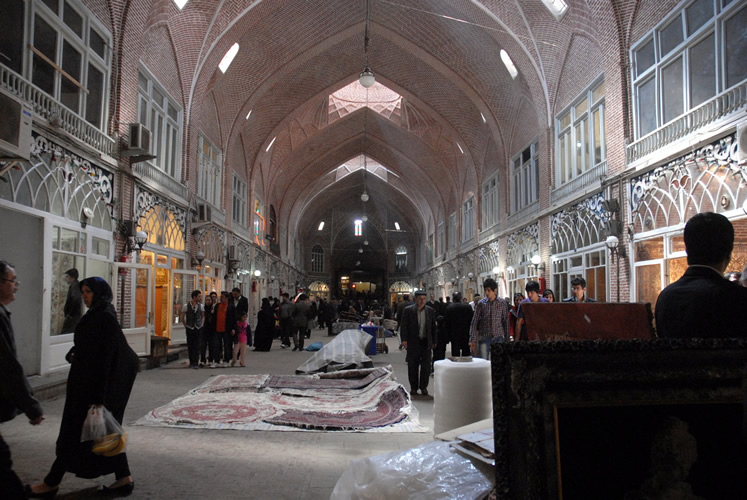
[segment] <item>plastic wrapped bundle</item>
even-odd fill
[[[434,398],[434,435],[491,417],[492,413],[491,378],[490,361],[472,357],[470,361],[461,361],[455,362],[447,359],[434,362],[435,393]]]

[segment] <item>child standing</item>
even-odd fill
[[[234,345],[233,354],[231,364],[231,368],[235,365],[238,353],[240,356],[239,360],[241,367],[245,367],[245,355],[248,337],[251,337],[251,329],[247,322],[247,312],[242,312],[238,322],[237,323],[236,334],[239,342]]]

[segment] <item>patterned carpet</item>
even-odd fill
[[[408,393],[394,378],[391,367],[350,371],[351,373],[338,372],[333,376],[325,375],[280,376],[264,375],[223,375],[212,377],[186,394],[150,412],[136,421],[134,425],[219,429],[287,431],[313,430],[322,431],[385,432],[426,432],[430,430],[419,423],[417,411],[412,404]]]

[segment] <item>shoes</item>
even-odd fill
[[[240,367],[246,367],[246,365],[245,364],[241,364]]]
[[[286,349],[286,348],[290,346],[288,346],[284,344],[281,344],[281,349]]]
[[[98,496],[107,497],[124,497],[128,496],[132,494],[134,489],[134,481],[126,484],[115,488],[110,488],[103,486],[101,491],[97,492]]]
[[[55,487],[52,489],[42,493],[38,493],[32,492],[31,485],[27,484],[24,487],[24,492],[26,497],[31,498],[54,499],[60,487]]]
[[[410,393],[411,396],[416,396],[418,394],[417,390],[411,390]]]
[[[296,346],[291,350],[293,351],[297,351],[298,349],[298,347]]]
[[[232,367],[234,367],[236,362],[236,360],[231,360],[230,365]]]
[[[427,389],[421,389],[421,394],[424,396],[428,396],[428,392]]]
[[[221,364],[221,367],[225,368],[229,367],[229,363],[227,361],[223,361]]]
[[[206,365],[206,363],[204,362],[200,362],[199,364],[199,368],[204,368]]]
[[[212,368],[216,368],[217,367],[217,363],[215,362],[211,362],[210,365],[211,370]]]
[[[200,368],[199,367],[198,365],[193,365],[192,368],[196,370]]]

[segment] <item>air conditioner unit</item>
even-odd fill
[[[198,222],[211,222],[212,220],[211,207],[206,204],[198,204],[197,208],[198,216]]]
[[[0,87],[0,160],[29,160],[32,140],[32,110],[30,106],[5,88]]]
[[[131,123],[129,126],[129,137],[127,150],[134,154],[150,154],[151,146],[151,132],[143,125],[139,123]]]

